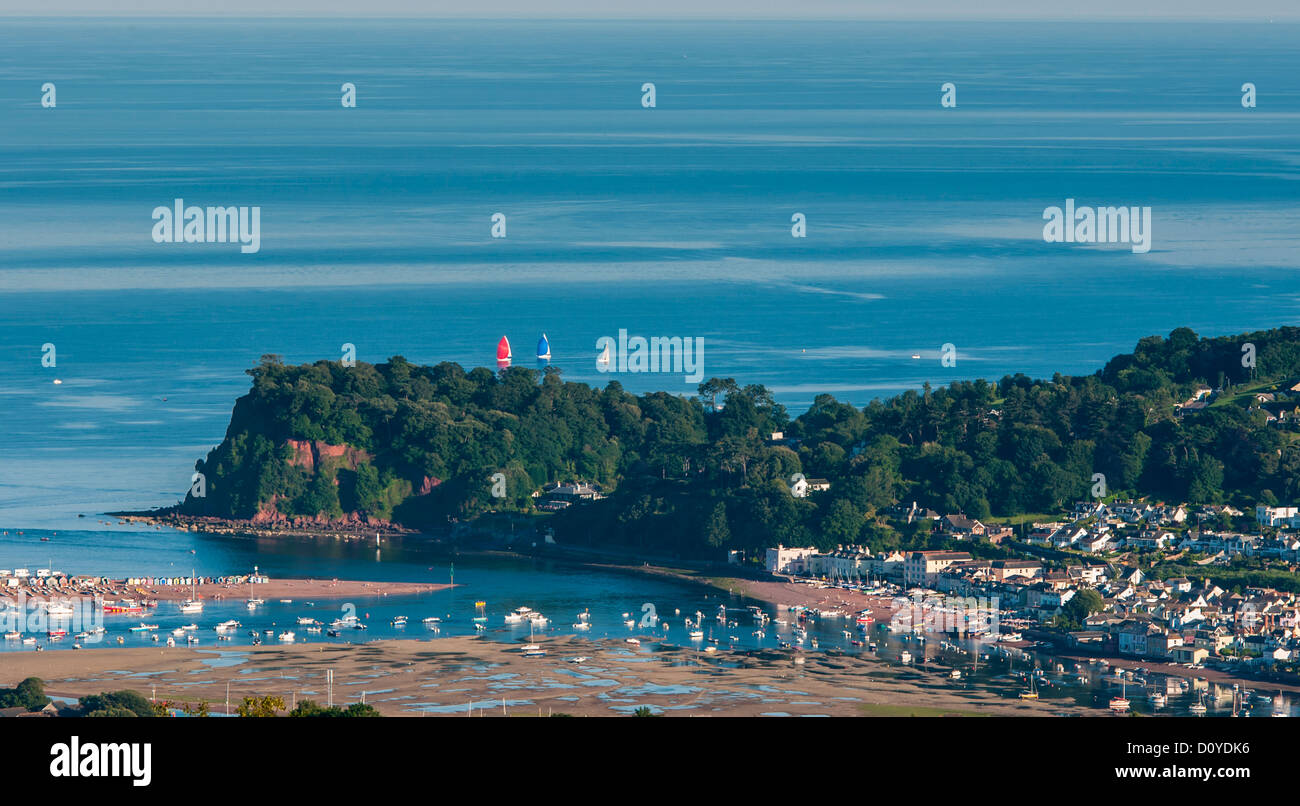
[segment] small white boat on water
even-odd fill
[[[281,633],[277,636],[277,640],[287,643],[292,643],[295,639],[295,633],[291,631],[286,631]]]
[[[625,639],[625,642],[631,645],[641,645],[639,639],[633,638]]]
[[[215,631],[219,633],[224,633],[232,631],[241,626],[239,621],[233,620],[228,620],[220,623],[215,626]]]
[[[900,653],[900,662],[905,665],[912,663],[912,654],[908,651],[905,650]]]
[[[535,616],[540,615],[528,607],[520,607],[515,610],[505,615],[504,619],[507,624],[521,623],[529,620],[533,620]]]
[[[1131,703],[1126,694],[1126,681],[1122,683],[1122,691],[1120,696],[1110,698],[1108,707],[1114,712],[1118,714],[1127,713],[1131,707]]]
[[[49,602],[44,605],[42,609],[47,617],[58,620],[71,618],[75,613],[75,609],[71,604],[59,602]]]
[[[191,596],[180,604],[180,613],[187,614],[201,613],[203,610],[203,603],[198,599],[196,591],[196,579],[192,570],[191,583]]]
[[[1207,713],[1208,709],[1203,700],[1205,695],[1202,693],[1197,703],[1190,706],[1188,710],[1192,714],[1198,716],[1203,716]]]
[[[9,631],[4,634],[4,640],[20,640],[22,637],[21,633],[17,631]]]

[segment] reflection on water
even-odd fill
[[[727,651],[774,651],[785,647],[831,659],[837,653],[879,658],[887,666],[879,673],[953,690],[982,689],[1013,700],[1029,689],[1031,674],[1041,703],[1055,702],[1105,709],[1112,697],[1124,694],[1137,714],[1188,715],[1191,707],[1203,702],[1208,716],[1294,714],[1294,697],[1256,683],[1238,689],[1196,678],[1197,671],[1144,661],[1126,662],[1121,670],[1016,645],[955,639],[951,636],[892,634],[876,626],[864,636],[848,619],[812,620],[801,635],[798,614],[762,606],[769,620],[760,625],[746,607],[760,604],[722,592],[661,579],[521,558],[454,555],[425,539],[390,540],[377,553],[372,545],[337,541],[239,539],[170,532],[123,531],[66,531],[38,549],[50,556],[44,563],[69,573],[94,573],[117,577],[174,573],[178,563],[203,575],[243,574],[256,566],[269,576],[434,582],[446,582],[454,571],[457,588],[421,594],[367,598],[272,600],[250,611],[243,599],[206,601],[202,614],[181,614],[178,602],[162,602],[145,616],[104,615],[105,636],[80,641],[86,649],[159,646],[172,636],[178,646],[192,646],[211,654],[203,660],[208,667],[241,665],[250,655],[236,648],[282,644],[276,636],[293,631],[293,644],[356,643],[395,638],[430,640],[451,636],[478,636],[487,641],[522,643],[561,635],[622,642],[636,636],[641,645],[625,644],[613,651],[623,661],[648,662],[670,649],[673,664],[692,664],[707,656],[727,667]],[[0,556],[22,557],[40,531],[0,537]],[[548,620],[507,622],[506,616],[522,606],[542,613]],[[329,625],[354,610],[365,630]],[[38,643],[52,650],[72,648],[72,637],[53,642],[39,634]],[[650,602],[661,620],[642,627],[639,617]],[[33,651],[16,641],[4,641],[0,652]],[[220,636],[214,626],[231,619],[240,625]],[[321,632],[309,632],[299,618],[316,621]],[[143,620],[157,629],[131,632]],[[590,678],[586,684],[603,688],[609,681]],[[574,628],[585,611],[589,627]],[[583,667],[575,676],[599,671]]]

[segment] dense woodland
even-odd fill
[[[337,518],[348,514],[433,530],[490,512],[535,513],[533,493],[549,483],[578,480],[598,483],[609,498],[544,517],[559,541],[694,557],[717,557],[726,549],[759,550],[778,543],[821,546],[864,542],[877,548],[918,546],[928,527],[902,525],[884,516],[899,501],[980,518],[1054,511],[1089,494],[1095,472],[1105,474],[1109,496],[1145,496],[1169,502],[1253,504],[1300,501],[1300,447],[1293,426],[1267,424],[1253,393],[1269,390],[1282,405],[1300,405],[1300,393],[1288,391],[1300,378],[1300,327],[1203,340],[1186,328],[1144,340],[1093,375],[1036,380],[1020,375],[911,391],[858,408],[824,395],[793,420],[765,388],[717,378],[704,382],[692,399],[661,392],[632,396],[615,380],[602,389],[563,380],[560,369],[466,370],[454,363],[418,367],[397,356],[380,365],[327,362],[288,367],[271,355],[250,371],[253,389],[237,401],[225,440],[195,467],[207,477],[207,497],[186,497],[179,512],[246,519],[273,506],[280,514]],[[292,463],[291,439],[350,446],[349,457],[305,469]],[[1223,390],[1208,408],[1178,417],[1175,408],[1201,385]],[[798,500],[789,491],[795,473],[829,479],[832,489]],[[505,499],[491,497],[491,476],[501,471],[507,478]],[[1255,366],[1242,366],[1245,343],[1255,346]]]

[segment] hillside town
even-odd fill
[[[941,515],[915,505],[895,508],[889,516],[908,522],[922,518],[933,522],[927,549],[873,551],[865,546],[841,546],[832,551],[779,546],[766,550],[766,570],[773,575],[853,586],[885,586],[899,596],[924,597],[941,607],[972,598],[999,603],[1001,621],[1062,649],[1103,656],[1115,655],[1251,675],[1296,679],[1300,652],[1300,572],[1300,508],[1258,505],[1253,516],[1228,506],[1185,506],[1126,500],[1081,502],[1055,520],[1011,525],[987,523],[958,514]]]

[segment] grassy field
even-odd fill
[[[989,523],[995,523],[1018,527],[1023,523],[1042,522],[1050,522],[1062,520],[1065,516],[1060,513],[1054,515],[1042,513],[1027,513],[1012,516],[996,517],[987,519]]]

